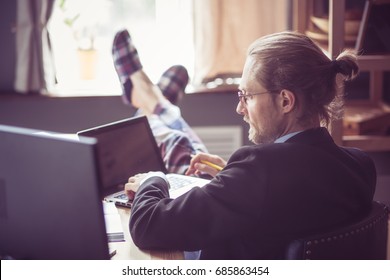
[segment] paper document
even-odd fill
[[[110,242],[120,242],[125,241],[124,234],[121,221],[120,216],[115,205],[115,203],[109,202],[104,201],[103,204],[104,213],[106,228],[109,243]]]

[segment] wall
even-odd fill
[[[12,95],[4,94],[0,96],[0,123],[12,125],[64,133],[74,133],[82,129],[131,116],[132,112],[123,104],[118,96],[114,97],[81,97],[55,98],[34,96]]]
[[[133,116],[135,111],[132,107],[124,105],[119,96],[85,97],[76,97],[54,98],[39,96],[29,96],[10,94],[2,94],[0,97],[0,123],[5,124],[58,132],[65,133],[73,133],[86,128]],[[241,116],[235,113],[238,98],[234,92],[219,92],[217,93],[187,94],[182,100],[179,105],[182,111],[182,115],[191,126],[207,126],[238,125],[243,127],[243,140],[244,144],[250,144],[246,137],[248,129],[247,125],[243,121]]]

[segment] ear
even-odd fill
[[[296,106],[296,98],[293,92],[289,91],[290,90],[283,89],[280,94],[281,98],[282,111],[285,113],[289,113],[293,111],[295,106]]]

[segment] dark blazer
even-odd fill
[[[284,257],[286,244],[293,239],[337,226],[359,218],[369,211],[376,184],[376,172],[372,160],[364,153],[356,149],[338,147],[325,128],[317,128],[302,132],[292,137],[285,143],[276,143],[243,147],[236,151],[230,158],[226,167],[208,184],[202,188],[195,188],[175,200],[169,199],[168,186],[162,178],[152,177],[141,185],[135,197],[130,220],[130,231],[135,244],[143,249],[202,250],[201,259],[280,259]]]

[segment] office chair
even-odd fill
[[[374,201],[369,215],[360,221],[323,233],[295,240],[288,244],[286,252],[286,259],[302,259],[325,260],[353,260],[362,259],[366,260],[375,259],[375,260],[386,259],[388,222],[389,208],[385,205],[379,202]]]

